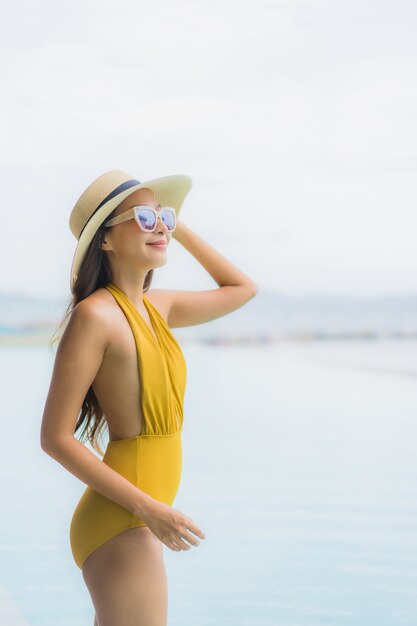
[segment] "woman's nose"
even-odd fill
[[[169,230],[165,224],[160,216],[158,216],[157,221],[157,230],[159,231],[163,230],[167,231]]]

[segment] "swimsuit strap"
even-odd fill
[[[145,435],[167,435],[172,434],[182,429],[184,396],[186,383],[186,363],[181,349],[165,320],[153,304],[143,295],[143,302],[148,312],[155,335],[143,317],[125,293],[110,281],[105,287],[112,294],[123,311],[132,330],[136,344],[138,365],[138,374],[140,383],[142,412],[144,420],[143,431]]]

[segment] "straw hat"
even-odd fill
[[[192,185],[192,179],[186,175],[171,175],[141,182],[122,170],[111,170],[106,172],[93,181],[80,196],[71,212],[69,220],[70,229],[78,241],[72,262],[70,284],[71,290],[76,279],[82,262],[89,246],[96,232],[102,223],[113,210],[128,196],[138,189],[146,187],[152,190],[155,194],[158,202],[163,206],[170,206],[174,208],[178,216],[183,202]]]

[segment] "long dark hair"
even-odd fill
[[[73,310],[77,304],[98,289],[105,286],[111,279],[111,272],[106,252],[101,247],[105,233],[110,229],[103,227],[104,223],[113,217],[117,208],[106,217],[95,234],[90,244],[80,267],[77,278],[72,287],[72,296],[61,321],[50,342],[50,347],[61,338]],[[91,445],[102,456],[104,451],[100,448],[99,439],[107,423],[103,411],[93,390],[91,385],[82,404],[81,410],[75,426],[74,434],[81,429],[78,438],[81,442],[89,441]],[[146,275],[143,287],[143,292],[148,291],[151,285],[154,271],[152,268]],[[62,327],[62,333],[54,339],[54,338]]]

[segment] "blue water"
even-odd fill
[[[169,588],[169,626],[313,626],[317,624],[380,626],[417,624],[417,387],[417,341],[281,343],[269,346],[220,347],[192,344],[182,345],[189,366],[183,437],[183,478],[174,506],[193,518],[206,534],[206,540],[185,553],[164,549]],[[94,611],[79,569],[72,560],[68,535],[70,518],[85,485],[39,448],[39,427],[55,355],[46,347],[0,348],[0,372],[3,380],[0,473],[3,495],[0,506],[0,625],[93,626]]]

